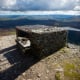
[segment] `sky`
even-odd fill
[[[14,14],[12,13],[18,14],[16,13],[20,14],[19,13],[21,14],[23,11],[23,13],[26,12],[27,13],[28,11],[28,14],[30,10],[31,11],[30,15],[32,12],[35,14],[37,13],[34,11],[38,11],[38,15],[40,11],[40,15],[42,11],[43,15],[45,10],[46,12],[44,13],[48,14],[53,12],[53,15],[55,13],[59,13],[66,14],[67,11],[67,14],[77,14],[75,15],[80,14],[80,0],[0,0],[0,14],[11,14],[9,13]]]

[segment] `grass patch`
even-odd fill
[[[65,47],[61,49],[60,48],[60,53],[69,53],[70,51],[71,50],[66,47]]]
[[[69,80],[80,80],[80,73],[77,72],[77,69],[75,65],[74,64],[66,63],[65,62],[64,69],[64,76],[69,78]]]
[[[56,80],[61,80],[60,77],[60,72],[56,72],[55,77]]]
[[[0,30],[0,36],[4,36],[11,35],[15,35],[16,33],[17,32],[13,29],[9,30],[4,29],[6,30]]]

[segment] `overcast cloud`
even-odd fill
[[[0,10],[20,10],[18,11],[27,10],[80,10],[80,0],[0,0]]]
[[[0,0],[0,15],[3,14],[12,14],[10,15],[15,14],[29,14],[27,15],[31,14],[29,15],[35,14],[33,15],[40,14],[67,14],[76,15],[80,15],[80,0]],[[34,11],[39,11],[37,13]],[[30,11],[32,12],[29,12]]]

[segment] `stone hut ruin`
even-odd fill
[[[27,41],[28,39],[28,46],[25,47],[25,49],[29,48],[30,47],[35,53],[35,55],[41,56],[45,55],[43,56],[51,54],[56,51],[65,46],[67,41],[67,31],[62,28],[58,27],[52,27],[41,25],[31,25],[33,26],[28,26],[16,27],[17,42],[18,45],[18,38],[24,38],[23,41]]]

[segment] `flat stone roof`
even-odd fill
[[[64,31],[65,29],[61,27],[51,26],[39,25],[25,25],[27,26],[16,27],[19,29],[23,31],[24,31],[28,32],[26,31],[30,32],[28,31],[35,33],[49,33],[53,32]]]

